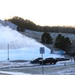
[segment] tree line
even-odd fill
[[[55,32],[68,33],[75,33],[75,27],[67,27],[61,26],[63,27],[59,26],[45,26],[37,25],[33,22],[29,20],[25,19],[25,21],[23,18],[16,16],[15,17],[8,19],[5,21],[9,21],[17,25],[17,29],[18,31],[22,31],[22,32],[26,30],[24,29],[34,30],[34,31],[47,32]]]

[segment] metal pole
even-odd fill
[[[8,45],[8,50],[7,55],[7,59],[9,62],[9,43]]]
[[[42,74],[44,74],[43,62],[43,54],[41,54],[42,58]]]

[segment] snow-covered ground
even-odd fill
[[[55,57],[53,58],[58,57],[62,57],[60,55],[50,54],[50,49],[49,49],[40,43],[31,38],[28,37],[21,34],[17,31],[15,30],[13,30],[9,27],[1,25],[4,23],[0,23],[0,61],[6,61],[9,57],[9,60],[31,60],[38,57],[41,57],[40,51],[40,47],[44,47],[45,51],[44,55],[43,56],[44,58],[49,57]]]
[[[28,48],[22,48],[22,49],[13,49],[11,50],[11,49],[9,50],[9,54],[8,54],[8,49],[7,50],[0,50],[0,61],[7,61],[8,57],[11,62],[11,60],[31,60],[36,58],[41,57],[41,54],[40,54],[40,49],[36,47],[33,48],[31,47],[31,48],[28,47]],[[50,54],[50,51],[48,50],[45,51],[45,54],[43,54],[43,56],[44,58],[47,58],[47,57],[53,57],[53,58],[64,57],[60,55],[57,55],[57,54]],[[8,56],[9,55],[9,56]]]
[[[8,62],[14,60],[31,60],[38,57],[41,57],[40,51],[40,47],[44,47],[45,51],[44,55],[43,56],[44,58],[49,57],[57,58],[59,57],[63,57],[63,56],[56,54],[50,54],[50,49],[49,49],[43,45],[39,43],[33,39],[28,37],[21,34],[15,30],[13,30],[10,28],[6,26],[5,28],[2,24],[6,24],[8,23],[0,22],[0,70],[3,70],[1,71],[0,72],[0,73],[4,73],[12,75],[26,75],[41,74],[41,66],[38,64],[34,64],[36,65],[31,64],[28,62]],[[65,62],[59,62],[55,65],[48,65],[44,66],[44,70],[45,74],[43,75],[48,75],[46,74],[51,75],[74,75],[75,73],[74,68],[75,66],[72,64],[75,62],[67,61],[66,62],[67,67],[66,65],[65,67]],[[7,62],[8,57],[9,59],[9,61],[8,60]],[[9,71],[11,72],[6,72]]]
[[[28,62],[0,62],[0,71],[1,69],[0,73],[3,73],[13,75],[74,75],[75,73],[75,68],[74,70],[75,66],[73,59],[72,61],[70,60],[68,61],[59,62],[55,65],[45,65],[43,66],[44,68],[44,74],[42,74],[42,66],[41,65],[37,64],[31,64]],[[65,65],[66,63],[66,67]]]
[[[0,71],[1,74],[0,75],[30,75],[32,74],[27,74],[19,72],[10,72],[4,71]]]
[[[24,36],[15,30],[13,30],[9,27],[6,25],[4,25],[8,23],[1,21],[0,22],[0,69],[4,68],[8,68],[11,67],[9,68],[16,67],[29,66],[33,66],[30,64],[21,63],[17,63],[7,62],[7,61],[9,57],[9,61],[14,60],[31,60],[38,57],[41,57],[40,51],[40,47],[44,47],[45,51],[44,55],[43,56],[44,58],[49,57],[55,57],[53,58],[58,57],[62,57],[60,55],[56,55],[50,54],[50,49],[49,49],[43,45],[37,42],[33,39],[26,36]],[[8,72],[0,71],[0,73],[3,73],[17,75],[26,75],[22,73]],[[9,22],[8,24],[10,25]],[[3,62],[4,61],[6,62]]]

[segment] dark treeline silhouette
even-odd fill
[[[48,44],[52,44],[53,43],[53,39],[49,33],[48,32],[44,32],[41,37],[41,43]]]
[[[54,32],[59,33],[57,32],[62,33],[75,33],[75,27],[68,27],[64,26],[66,27],[62,26],[63,27],[59,26],[53,26],[51,27],[47,26],[43,26],[43,31],[48,32]]]
[[[36,24],[31,21],[26,19],[25,21],[23,18],[15,16],[16,17],[14,17],[10,19],[7,20],[17,25],[17,30],[20,31],[24,31],[26,29],[35,30],[37,26],[36,25]]]
[[[58,34],[55,40],[54,46],[59,49],[62,50],[63,50],[67,53],[69,53],[71,50],[71,46],[72,44],[70,39],[69,38],[69,37],[62,36],[61,34]]]
[[[43,26],[37,25],[33,22],[29,20],[26,19],[25,21],[23,18],[16,16],[12,18],[7,20],[8,21],[9,21],[17,25],[17,30],[20,31],[24,31],[26,29],[37,31],[44,32],[55,32],[59,33],[57,32],[66,33],[75,33],[75,27],[70,27],[64,26],[66,27],[62,26],[63,27],[59,26]]]

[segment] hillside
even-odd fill
[[[48,48],[42,44],[36,41],[36,40],[29,37],[25,35],[23,35],[17,31],[10,28],[11,27],[6,26],[5,27],[3,23],[0,23],[0,61],[15,60],[31,60],[36,58],[41,57],[40,51],[40,47],[44,47],[45,48],[45,52],[43,58],[51,57],[56,58],[57,57],[61,57],[61,55],[55,54],[49,54],[51,53],[51,49]],[[34,37],[34,34],[33,35]]]
[[[32,38],[39,42],[41,41],[41,37],[43,33],[44,32],[40,32],[29,30],[25,30],[25,32],[21,32],[22,34]],[[66,37],[69,37],[72,42],[72,50],[75,50],[75,45],[74,47],[75,43],[75,34],[65,33],[60,33],[61,34]],[[59,33],[52,33],[51,31],[50,34],[52,36],[53,40],[54,41],[56,37]],[[48,47],[52,49],[56,49],[53,47],[53,43],[52,45],[45,45]]]
[[[40,32],[36,31],[28,30],[26,28],[25,32],[21,32],[22,34],[32,38],[39,42],[41,41],[41,37],[43,33],[43,32],[38,31]],[[74,50],[75,48],[74,44],[75,46],[75,34],[65,33],[60,33],[61,34],[66,37],[69,37],[72,42],[72,50]],[[4,26],[8,26],[13,29],[17,29],[17,26],[14,24],[8,21],[4,21],[0,20],[0,24],[1,22]],[[54,41],[56,37],[59,33],[54,33],[56,32],[50,32],[51,37],[52,35],[53,41]],[[56,48],[53,47],[53,43],[52,45],[45,45],[48,47],[53,50],[54,49]]]
[[[34,23],[34,22],[27,19],[24,19],[20,17],[16,16],[14,16],[14,17],[7,20],[5,21],[10,21],[12,23],[17,25],[17,30],[20,31],[24,31],[26,29],[37,31],[43,32],[41,31],[48,32],[56,32],[60,33],[58,32],[67,33],[74,33],[75,35],[75,26],[70,26],[72,25],[68,26],[64,25],[66,26],[50,26],[52,25],[48,26],[49,25],[44,26],[38,25]]]

